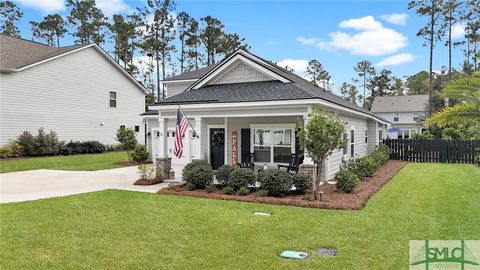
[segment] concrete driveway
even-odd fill
[[[168,186],[168,182],[149,186],[137,186],[132,184],[138,179],[137,170],[137,166],[95,171],[76,171],[48,170],[44,169],[0,174],[0,203],[26,201],[77,194],[108,189],[116,189],[154,193],[160,189]],[[174,167],[177,178],[181,173],[181,167]]]

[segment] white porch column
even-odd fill
[[[168,142],[167,138],[168,126],[168,118],[163,117],[159,117],[159,121],[160,137],[159,142],[160,144],[158,149],[159,149],[158,157],[163,158],[167,158],[168,156]]]
[[[196,151],[197,154],[195,155],[194,159],[202,159],[203,157],[203,151],[202,146],[203,136],[205,136],[207,135],[202,133],[203,125],[203,119],[200,117],[196,117],[195,120],[195,130],[197,137],[195,140],[195,142],[194,146],[197,150]]]
[[[308,164],[312,165],[314,164],[313,160],[309,154],[305,149],[304,152],[304,157],[303,164]],[[310,120],[310,116],[308,115],[304,115],[303,117],[304,123],[304,127],[308,124]]]
[[[228,134],[229,136],[228,123],[228,119],[229,118],[225,117],[224,122],[225,127],[224,142],[225,149],[224,152],[224,164],[230,164],[231,162],[230,157],[232,156],[228,154],[228,147],[229,139],[230,141]]]

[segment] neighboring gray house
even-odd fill
[[[363,156],[371,152],[383,138],[381,134],[386,134],[387,121],[380,117],[335,95],[272,63],[245,51],[239,50],[216,65],[166,79],[162,82],[166,88],[168,98],[149,107],[150,111],[142,115],[147,119],[149,133],[147,144],[154,158],[172,158],[172,164],[185,164],[194,159],[207,158],[215,169],[224,164],[231,164],[236,161],[248,161],[252,152],[255,163],[261,166],[272,166],[289,163],[292,154],[297,154],[304,164],[313,164],[312,159],[301,151],[295,135],[298,129],[309,121],[309,113],[314,108],[325,108],[339,114],[345,125],[345,138],[349,140],[347,147],[336,151],[326,160],[324,180],[332,178],[339,169],[342,161],[342,157]],[[176,115],[179,104],[199,135],[194,137],[192,128],[188,128],[184,141],[185,149],[184,154],[180,159],[173,156],[173,143],[175,136]],[[236,133],[237,140],[233,139]]]
[[[138,141],[144,142],[145,126],[139,114],[145,111],[145,89],[132,77],[115,62],[111,57],[95,44],[70,46],[58,48],[49,46],[43,44],[1,34],[0,41],[0,145],[4,145],[26,130],[33,132],[42,127],[47,131],[51,130],[55,131],[61,140],[97,140],[106,144],[114,144],[116,130],[122,126],[136,129]]]
[[[388,137],[394,139],[406,139],[410,138],[413,134],[421,131],[423,126],[423,120],[427,110],[429,95],[408,95],[406,96],[388,96],[376,97],[372,105],[371,112],[384,118],[393,124],[388,128]]]

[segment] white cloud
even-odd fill
[[[459,23],[452,25],[452,39],[454,39],[461,38],[465,36],[465,25]]]
[[[408,17],[408,14],[402,13],[392,13],[394,14],[389,14],[381,15],[380,18],[392,24],[401,25],[405,25]]]
[[[114,15],[117,14],[123,13],[128,11],[131,9],[129,5],[124,2],[124,0],[96,0],[96,4],[99,9],[104,13],[104,15],[110,18]]]
[[[40,11],[44,13],[48,13],[60,11],[65,10],[64,0],[14,0],[19,3],[23,6],[29,8],[35,9]]]
[[[378,67],[382,67],[398,65],[405,63],[407,63],[412,61],[416,58],[415,57],[413,54],[409,53],[401,53],[403,54],[399,54],[388,57],[382,60],[378,63],[375,65]]]
[[[383,27],[381,23],[375,20],[373,16],[364,16],[366,17],[358,18],[359,19],[354,18],[346,20],[341,21],[339,25],[340,28],[348,28],[361,31],[376,30],[380,29]]]
[[[294,73],[300,76],[305,78],[305,72],[308,65],[308,60],[300,59],[284,59],[282,60],[277,62],[277,65],[281,67],[285,67],[287,66],[295,71],[294,72]]]
[[[351,28],[359,31],[356,32],[351,32],[339,31],[328,34],[329,39],[325,41],[317,38],[308,38],[302,37],[296,38],[299,42],[305,45],[314,45],[326,50],[343,50],[348,52],[353,55],[376,56],[380,56],[395,53],[399,50],[407,46],[407,37],[403,34],[392,29],[384,27],[370,15],[359,19],[351,19],[342,21],[339,26],[343,28]]]

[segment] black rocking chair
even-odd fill
[[[279,170],[282,168],[286,168],[288,173],[290,173],[294,172],[294,174],[297,174],[299,169],[300,160],[298,156],[299,155],[293,154],[291,155],[291,159],[288,165],[281,165],[277,164]]]
[[[255,164],[253,162],[253,153],[250,153],[250,155],[246,157],[242,157],[242,159],[241,163],[237,163],[237,166],[241,168],[250,168],[253,172],[255,168]]]

